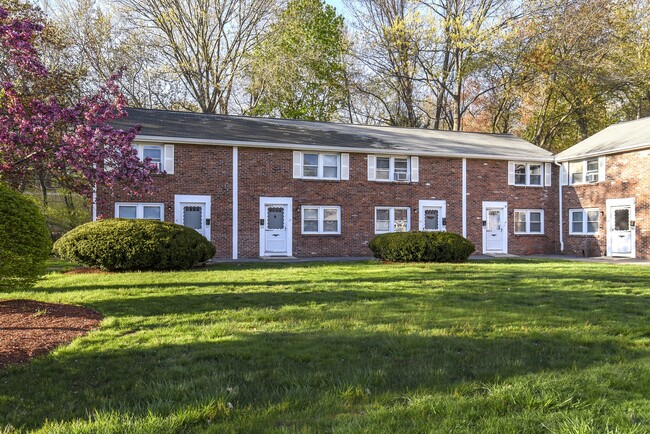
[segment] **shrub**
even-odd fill
[[[45,271],[45,263],[51,252],[52,244],[49,231],[44,218],[37,204],[30,198],[0,183],[0,289],[7,289],[32,286]]]
[[[403,232],[378,235],[370,242],[369,246],[375,257],[385,260],[400,262],[461,262],[467,260],[475,249],[474,244],[457,234],[449,232]]]
[[[73,261],[88,267],[95,267],[110,271],[159,270],[170,270],[187,269],[214,256],[215,248],[208,240],[193,229],[172,223],[148,220],[104,219],[79,226],[61,237],[54,245],[54,253],[65,259]]]

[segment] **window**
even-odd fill
[[[543,186],[543,167],[541,163],[526,163],[514,162],[514,185],[523,186]]]
[[[138,219],[146,219],[163,221],[163,204],[149,203],[115,203],[115,215],[117,218]]]
[[[339,154],[302,153],[302,178],[328,179],[339,179],[339,173],[340,161]]]
[[[406,232],[410,230],[410,208],[380,207],[375,208],[375,233],[400,232]]]
[[[599,216],[600,214],[598,209],[569,209],[570,223],[570,234],[597,234],[599,231]]]
[[[514,214],[515,218],[515,225],[514,232],[517,234],[543,234],[544,232],[543,216],[544,214],[543,210],[515,210]]]
[[[403,157],[382,157],[378,156],[376,159],[375,180],[382,181],[410,181],[409,158]]]
[[[571,184],[594,183],[599,182],[600,178],[599,163],[599,158],[594,159],[570,162],[570,180]]]
[[[336,206],[302,206],[302,234],[340,234],[340,207]]]
[[[138,145],[134,145],[134,146],[138,152],[138,156],[141,160],[150,159],[150,163],[156,165],[160,172],[165,171],[164,164],[164,146],[160,145]]]

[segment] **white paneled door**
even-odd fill
[[[507,238],[508,234],[507,217],[507,203],[503,202],[483,202],[483,253],[507,253]]]
[[[292,198],[284,198],[262,197],[260,201],[260,256],[292,256]]]

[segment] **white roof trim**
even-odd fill
[[[244,141],[201,139],[193,138],[143,135],[138,135],[135,139],[136,142],[144,142],[186,144],[220,146],[234,146],[264,148],[272,148],[296,150],[311,150],[325,152],[329,151],[374,154],[412,155],[445,158],[461,158],[476,159],[499,160],[509,160],[539,162],[553,162],[554,158],[552,155],[547,157],[538,157],[510,156],[504,155],[504,156],[473,154],[447,153],[432,152],[400,149],[393,149],[362,147],[324,146],[318,145]]]
[[[556,158],[556,162],[562,162],[576,160],[580,160],[588,158],[593,157],[608,155],[622,153],[630,151],[639,150],[650,147],[650,142],[646,142],[644,143],[638,144],[626,147],[615,149],[605,150],[607,151],[591,152],[565,157],[560,157],[560,153]]]

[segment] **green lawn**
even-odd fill
[[[192,272],[70,275],[51,274],[32,291],[3,293],[2,297],[82,304],[106,315],[100,329],[42,358],[0,372],[0,433],[14,428],[50,432],[460,432],[525,433],[650,432],[650,267],[535,261],[514,261],[440,265],[402,265],[369,263],[226,265]]]

